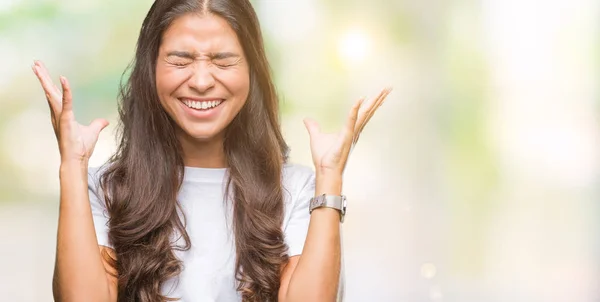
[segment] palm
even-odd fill
[[[60,122],[65,124],[64,131],[62,128],[59,136],[61,141],[68,145],[72,146],[73,154],[74,155],[79,158],[87,158],[91,157],[93,151],[98,138],[98,134],[96,129],[90,126],[86,126],[79,123],[74,118]]]
[[[95,129],[93,129],[89,126],[85,126],[80,124],[76,124],[79,126],[81,132],[81,136],[80,136],[82,144],[82,150],[85,157],[87,158],[91,157],[93,151],[95,147],[95,145],[98,139],[98,134]]]
[[[349,154],[351,150],[357,142],[361,132],[379,106],[381,105],[391,90],[386,88],[375,98],[365,101],[361,99],[356,102],[351,110],[344,128],[336,133],[324,133],[319,129],[319,125],[314,121],[309,119],[305,119],[305,124],[310,136],[311,151],[314,165],[319,172],[334,172],[342,174],[344,170]]]
[[[343,143],[344,143],[340,136],[340,132],[336,133],[323,133],[319,132],[312,135],[310,140],[311,148],[314,164],[322,169],[332,170],[337,166],[342,157]]]

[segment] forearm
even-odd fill
[[[69,163],[63,163],[60,169],[60,203],[55,267],[53,289],[55,300],[60,301],[99,301],[109,301],[109,286],[96,239],[88,193],[87,180],[87,164]]]
[[[318,208],[312,212],[307,236],[302,254],[292,275],[286,296],[286,302],[303,301],[335,301],[337,294],[340,270],[340,215],[338,210],[327,208]],[[341,195],[342,179],[340,175],[317,175],[316,184],[316,195],[326,194],[331,195]]]

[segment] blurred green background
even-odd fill
[[[301,118],[314,117],[328,129],[340,127],[352,103],[361,96],[372,96],[387,85],[395,89],[365,130],[346,168],[344,190],[350,201],[344,232],[347,301],[600,301],[599,108],[600,80],[600,3],[596,0],[482,0],[343,0],[255,0],[282,105],[283,129],[295,162],[311,166],[309,143]],[[141,23],[152,1],[80,0],[0,0],[0,245],[0,293],[5,301],[52,301],[51,287],[58,209],[58,176],[59,156],[44,95],[30,67],[34,59],[43,60],[57,82],[59,74],[67,76],[73,86],[76,117],[86,123],[99,116],[112,122],[101,136],[90,165],[101,165],[114,149],[117,89],[126,65],[130,62]]]

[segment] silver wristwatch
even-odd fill
[[[309,213],[311,213],[314,209],[322,207],[327,207],[337,209],[340,213],[340,222],[344,222],[344,217],[346,213],[346,197],[343,195],[340,196],[336,195],[329,195],[323,194],[315,197],[311,198],[309,208]]]

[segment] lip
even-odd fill
[[[195,119],[211,119],[218,115],[222,109],[223,106],[226,102],[226,100],[221,98],[199,98],[184,97],[180,98],[177,98],[184,111],[187,115]],[[184,104],[183,100],[200,101],[219,101],[217,100],[223,101],[218,106],[207,110],[199,110],[191,108]]]
[[[188,100],[202,102],[213,101],[224,100],[222,101],[226,100],[222,98],[206,98],[188,97],[182,97],[177,99],[181,100],[179,101]]]

